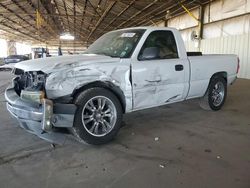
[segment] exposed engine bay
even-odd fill
[[[22,90],[31,91],[44,91],[46,78],[46,74],[41,71],[34,71],[24,72],[23,70],[19,69],[15,69],[14,68],[13,73],[18,76],[13,80],[14,88],[19,97]]]

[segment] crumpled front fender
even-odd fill
[[[117,62],[115,63],[103,63],[101,66],[99,65],[85,67],[75,67],[70,69],[57,71],[58,72],[53,72],[47,77],[46,84],[46,94],[49,99],[56,99],[65,96],[73,95],[74,91],[88,84],[96,82],[110,83],[115,86],[119,88],[125,97],[124,101],[126,101],[126,111],[132,111],[132,89],[131,84],[129,79],[130,73],[130,63],[124,62],[125,63]]]

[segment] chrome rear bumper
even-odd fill
[[[18,96],[13,88],[8,88],[5,92],[5,98],[7,102],[7,109],[11,114],[13,116],[17,119],[20,124],[20,126],[29,132],[34,134],[50,142],[61,144],[65,141],[65,134],[59,131],[58,127],[72,127],[73,125],[74,114],[76,109],[75,105],[71,104],[60,104],[58,103],[54,104],[51,100],[45,99],[41,105],[37,102],[22,99]]]

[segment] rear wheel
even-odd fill
[[[100,144],[104,144],[108,142],[113,139],[118,132],[121,126],[122,116],[122,108],[120,103],[116,96],[111,92],[103,88],[92,88],[83,92],[78,95],[75,101],[77,108],[75,115],[73,128],[73,132],[77,137],[86,142],[90,144],[94,144],[96,145]]]
[[[205,96],[200,99],[200,105],[203,109],[208,110],[212,110],[216,111],[221,109],[225,102],[227,94],[227,85],[226,81],[223,77],[219,76],[216,76],[212,78],[210,82],[206,93]]]

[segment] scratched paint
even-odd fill
[[[125,97],[126,105],[126,112],[132,111],[132,89],[131,84],[129,80],[130,72],[130,67],[131,61],[126,59],[113,58],[106,56],[90,54],[83,54],[85,55],[55,57],[44,59],[39,59],[27,61],[25,63],[21,63],[16,66],[16,68],[19,68],[25,71],[42,71],[48,75],[46,81],[46,86],[45,86],[47,97],[50,99],[55,99],[64,96],[72,94],[74,90],[92,82],[99,81],[105,82],[109,82],[121,89]]]

